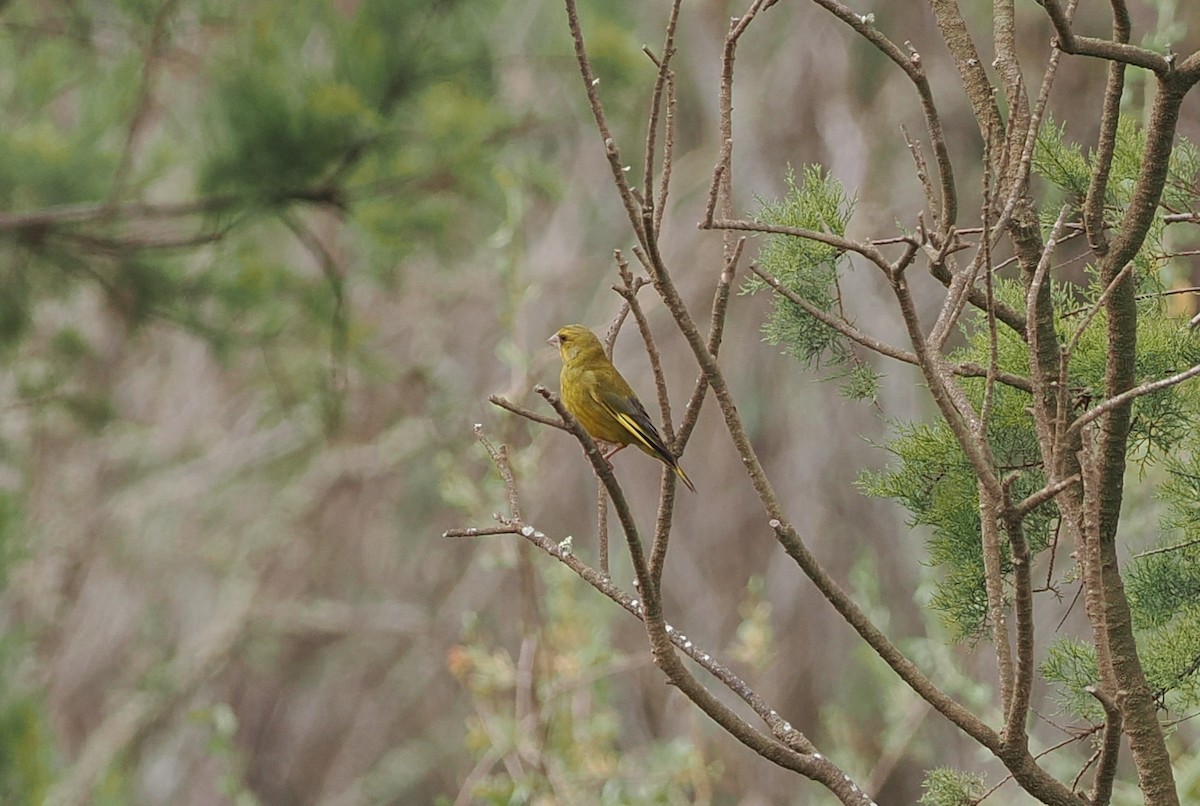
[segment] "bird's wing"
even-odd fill
[[[663,441],[653,422],[637,397],[632,394],[625,396],[600,391],[596,396],[596,400],[622,427],[626,429],[639,445],[649,452],[658,456],[669,465],[674,466],[676,460]]]

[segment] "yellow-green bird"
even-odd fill
[[[580,324],[561,327],[547,342],[559,349],[563,364],[560,379],[561,396],[565,406],[593,438],[616,446],[603,455],[606,460],[629,444],[635,444],[643,451],[669,466],[691,491],[695,492],[694,486],[662,439],[657,429],[631,387],[608,358],[601,342],[593,332]]]

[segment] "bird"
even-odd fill
[[[608,357],[599,338],[584,325],[575,324],[562,327],[546,341],[558,349],[563,362],[560,378],[561,399],[566,407],[592,438],[614,445],[602,456],[607,462],[618,451],[631,444],[667,465],[694,494],[697,490],[674,455],[666,445],[636,394]]]

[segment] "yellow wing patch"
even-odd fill
[[[610,409],[617,420],[637,441],[656,454],[662,455],[663,447],[656,434],[648,433],[644,426],[632,417],[624,413]]]

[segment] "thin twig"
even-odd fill
[[[644,205],[654,206],[655,200],[653,193],[654,183],[654,160],[656,148],[656,140],[664,94],[668,88],[669,78],[669,63],[675,51],[674,41],[675,31],[678,20],[681,0],[673,0],[666,27],[663,55],[661,59],[657,59],[646,48],[646,52],[659,69],[653,90],[646,137],[644,172]],[[660,186],[659,195],[664,204],[669,174],[670,147],[663,156],[665,164],[663,181]],[[656,208],[651,217],[651,231],[657,234],[661,225],[661,209]]]
[[[655,384],[657,398],[659,405],[664,439],[668,445],[672,444],[674,436],[669,398],[659,352],[647,319],[635,293],[640,284],[636,283],[627,263],[618,249],[614,253],[622,285],[612,287],[628,304],[637,324],[646,350]]]
[[[1001,502],[995,499],[983,480],[979,480],[977,491],[987,612],[996,659],[1002,709],[1005,714],[1012,713],[1015,680],[1011,639],[1007,619],[1002,566],[1000,528],[998,520]]]
[[[1071,425],[1068,430],[1068,435],[1075,433],[1099,417],[1135,399],[1173,386],[1200,375],[1200,365],[1195,365],[1187,370],[1156,381],[1144,383],[1106,400],[1079,416]]]
[[[1011,642],[1005,608],[999,527],[1000,510],[1007,499],[997,500],[988,486],[981,479],[978,484],[978,506],[980,518],[985,587],[1000,686],[1002,708],[1009,713],[1013,707],[1015,680]],[[992,273],[985,270],[985,290],[989,346],[989,355],[983,395],[975,435],[980,444],[987,444],[998,361],[998,341],[994,303],[994,286]],[[992,143],[990,136],[985,142],[985,167],[982,173],[982,231],[990,232]],[[972,285],[980,266],[991,266],[991,244],[989,238],[983,236],[980,249],[970,268],[954,279]],[[955,305],[960,312],[967,295],[952,283],[951,292],[943,306],[944,315]],[[930,337],[935,349],[941,351],[946,335],[939,336],[936,324]],[[945,318],[948,325],[957,319],[958,313]]]
[[[1071,476],[1046,485],[1013,506],[1013,513],[1021,519],[1043,504],[1053,499],[1065,489],[1079,482],[1080,478],[1078,474]]]
[[[498,395],[492,395],[488,397],[490,403],[533,422],[566,431],[570,430],[562,421],[539,414],[509,401]]]
[[[874,338],[862,332],[845,320],[832,315],[797,294],[756,263],[751,263],[749,269],[773,289],[791,303],[826,326],[858,344],[881,355],[912,365],[918,365],[918,360],[915,354]]]
[[[481,424],[474,424],[473,429],[474,435],[484,448],[500,473],[505,485],[508,500],[509,512],[509,517],[514,520],[519,520],[522,518],[516,481],[509,462],[507,445],[502,444],[498,447],[492,444],[483,433],[483,428]]]
[[[514,534],[518,532],[510,525],[504,525],[493,527],[477,527],[457,528],[449,529],[443,532],[442,536],[445,538],[473,538],[483,536]]]
[[[1085,317],[1073,333],[1063,351],[1064,360],[1068,362],[1084,332],[1109,299],[1114,290],[1135,267],[1132,261],[1125,265],[1107,285],[1100,296],[1088,307]]]
[[[1135,559],[1153,555],[1172,552],[1188,548],[1195,545],[1200,545],[1200,538],[1196,539],[1188,540],[1179,543],[1147,550],[1134,555],[1133,558]]]
[[[718,100],[720,148],[710,187],[705,217],[700,225],[702,229],[711,229],[719,192],[724,186],[727,206],[732,200],[727,197],[731,182],[733,141],[732,130],[732,102],[734,67],[738,42],[759,11],[775,1],[755,0],[742,17],[731,20],[730,29],[725,38],[721,59],[721,75]]]
[[[1099,124],[1099,133],[1089,185],[1085,195],[1083,209],[1083,222],[1088,235],[1089,245],[1095,254],[1102,256],[1108,251],[1108,241],[1105,229],[1105,208],[1110,174],[1115,153],[1119,120],[1124,87],[1125,65],[1115,60],[1108,63],[1105,91]],[[1125,4],[1118,0],[1110,4],[1113,11],[1113,39],[1119,42],[1128,43],[1131,31],[1131,24]],[[1071,16],[1069,8],[1066,17],[1069,25]]]
[[[728,306],[731,296],[732,284],[746,241],[745,236],[737,239],[731,256],[725,262],[714,293],[709,326],[707,349],[714,357],[718,355],[722,341]],[[707,375],[701,371],[697,379],[691,396],[684,410],[684,416],[678,432],[673,450],[680,454],[686,445],[697,423],[709,384]]]
[[[742,220],[718,219],[711,222],[711,228],[721,230],[733,230],[769,234],[787,235],[823,243],[841,250],[852,252],[862,255],[887,273],[891,271],[892,264],[873,243],[857,241],[830,233],[801,228]]]
[[[629,187],[619,149],[608,125],[598,91],[600,80],[594,74],[586,50],[576,7],[575,0],[565,0],[569,28],[572,38],[576,57],[588,100],[604,149],[614,181],[633,229],[640,239],[644,239],[646,235],[643,225],[640,205]]]
[[[928,166],[921,148],[921,142],[911,139],[907,129],[902,123],[900,127],[903,138],[913,160],[917,177],[923,189],[927,206],[933,218],[934,229],[938,229],[940,212],[933,185],[929,176]],[[876,241],[877,245],[882,242]]]
[[[598,561],[601,574],[608,578],[610,572],[610,560],[608,522],[608,496],[606,488],[600,483],[597,496],[597,507]]]
[[[902,70],[912,83],[920,101],[927,129],[934,151],[941,193],[940,206],[935,218],[940,224],[943,235],[947,235],[957,220],[957,201],[952,164],[938,112],[930,85],[924,71],[920,54],[910,46],[907,53],[880,32],[875,26],[873,16],[856,13],[838,0],[813,0],[841,20],[873,45]]]

